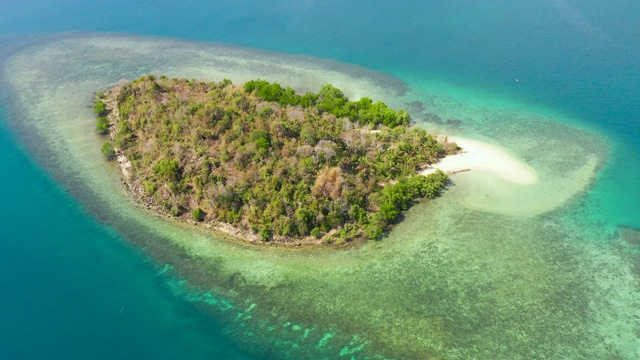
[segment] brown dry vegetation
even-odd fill
[[[363,236],[374,238],[397,219],[398,214],[420,198],[437,196],[446,183],[446,176],[440,172],[427,176],[414,176],[417,171],[457,148],[454,144],[442,144],[423,130],[408,126],[408,114],[389,109],[383,104],[363,100],[351,103],[339,90],[327,85],[320,93],[301,96],[290,90],[266,82],[253,82],[251,86],[236,86],[227,80],[217,83],[149,76],[107,90],[96,99],[96,108],[107,107],[98,115],[109,119],[110,142],[118,155],[126,157],[131,162],[129,185],[143,193],[143,200],[175,216],[231,224],[235,227],[258,233],[266,242],[274,236],[287,239],[299,239],[310,236],[340,242]],[[262,93],[275,87],[283,96],[267,101]]]

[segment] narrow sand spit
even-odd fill
[[[449,156],[420,173],[425,175],[439,169],[453,176],[452,180],[456,183],[455,191],[450,197],[466,208],[505,215],[531,217],[553,210],[572,198],[587,187],[593,176],[597,165],[597,159],[588,156],[581,166],[562,169],[564,176],[559,176],[555,166],[541,162],[528,164],[502,147],[483,141],[459,137],[449,137],[449,141],[454,141],[463,149],[460,154]]]
[[[438,169],[450,174],[463,171],[478,171],[491,172],[503,179],[517,184],[530,185],[538,182],[538,175],[534,169],[520,160],[514,157],[499,147],[485,142],[466,138],[456,137],[448,137],[448,140],[455,142],[463,149],[461,153],[444,158],[439,162],[421,172],[424,175],[431,173]]]

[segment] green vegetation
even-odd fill
[[[193,219],[199,222],[204,220],[205,213],[204,212],[201,208],[197,207],[192,211],[192,215]]]
[[[244,84],[245,92],[250,93],[254,92],[259,97],[267,101],[275,102],[283,106],[294,106],[299,105],[303,108],[315,107],[321,112],[325,112],[340,117],[344,117],[363,125],[368,124],[377,125],[382,124],[392,128],[397,126],[409,124],[409,115],[404,109],[397,112],[387,107],[387,105],[379,101],[374,103],[370,98],[365,97],[357,101],[349,101],[342,91],[331,85],[324,85],[318,94],[308,93],[300,96],[292,88],[283,88],[277,83],[270,83],[264,80],[252,80]]]
[[[94,106],[94,111],[97,116],[101,117],[106,115],[107,113],[107,109],[106,104],[101,100],[99,99],[95,101]]]
[[[180,180],[179,166],[177,161],[172,159],[162,159],[153,166],[153,174],[155,174],[158,179],[171,182],[176,182]]]
[[[96,133],[103,135],[109,133],[109,121],[106,116],[108,115],[109,111],[105,102],[103,101],[104,97],[104,93],[98,92],[96,95],[96,99],[93,107],[94,111],[97,116],[96,127]]]
[[[96,132],[99,134],[107,134],[109,129],[109,122],[106,117],[98,117],[97,119]]]
[[[116,104],[119,116],[112,120],[110,147],[120,150],[131,163],[129,183],[146,194],[145,200],[175,216],[190,216],[197,221],[217,221],[255,232],[266,242],[276,236],[288,238],[311,236],[329,242],[343,242],[358,237],[378,238],[416,200],[438,196],[448,178],[441,172],[425,176],[416,176],[417,171],[457,148],[451,144],[443,144],[422,129],[409,126],[409,115],[402,110],[396,112],[385,105],[367,98],[352,102],[337,88],[327,84],[317,93],[298,94],[291,89],[261,80],[250,81],[242,86],[235,86],[228,79],[216,84],[189,80],[147,76],[105,92],[105,101],[96,101],[96,114],[103,116],[112,110],[97,104]]]
[[[116,153],[113,144],[110,142],[106,142],[101,146],[101,151],[103,155],[107,160],[111,160],[115,158]]]

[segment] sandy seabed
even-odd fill
[[[467,208],[508,215],[534,216],[551,211],[586,189],[596,172],[597,162],[595,156],[586,156],[582,162],[572,169],[553,173],[549,167],[538,167],[540,171],[505,148],[488,141],[484,141],[458,136],[447,136],[448,140],[457,143],[462,149],[459,154],[446,157],[421,172],[424,176],[438,169],[448,173],[464,195],[457,199]]]
[[[474,171],[489,172],[507,181],[519,184],[530,185],[538,182],[538,177],[536,172],[533,168],[522,161],[509,154],[507,151],[489,143],[461,137],[447,136],[448,140],[457,143],[462,149],[459,154],[448,156],[429,168],[422,171],[422,174],[429,174],[439,169],[446,173],[452,174],[469,171]]]
[[[373,358],[494,358],[499,359],[640,357],[636,318],[640,318],[640,298],[631,262],[603,244],[618,241],[617,233],[580,220],[579,199],[607,158],[602,139],[590,133],[528,111],[476,108],[423,92],[396,79],[361,68],[324,60],[215,45],[131,36],[83,34],[50,39],[18,51],[3,63],[3,74],[10,96],[14,124],[25,129],[25,140],[43,155],[45,165],[94,213],[133,242],[142,244],[163,269],[170,268],[191,287],[185,290],[184,281],[167,281],[182,296],[209,307],[239,342],[281,357],[306,358],[368,357]],[[297,251],[236,244],[189,226],[156,218],[130,204],[122,190],[117,167],[104,164],[99,149],[102,139],[94,134],[95,120],[90,108],[92,93],[125,78],[131,79],[149,73],[213,80],[229,78],[236,82],[258,77],[306,90],[317,90],[322,84],[333,83],[351,97],[368,96],[398,107],[409,101],[418,101],[444,114],[452,108],[467,130],[457,140],[467,152],[437,164],[447,170],[467,166],[471,171],[452,175],[453,184],[440,199],[416,205],[385,239],[344,250]],[[430,126],[414,114],[419,126]]]

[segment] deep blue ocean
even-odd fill
[[[611,146],[610,159],[584,200],[602,226],[640,227],[640,9],[640,2],[625,0],[474,1],[470,0],[432,1],[216,1],[69,1],[0,0],[0,51],[0,55],[28,37],[65,32],[107,32],[157,36],[229,44],[338,60],[402,78],[429,78],[548,109],[602,135]],[[0,343],[0,359],[123,359],[144,358],[183,359],[248,358],[270,356],[259,349],[240,349],[229,330],[215,318],[172,290],[149,255],[97,220],[32,157],[8,122],[9,108],[6,100],[0,103]]]

